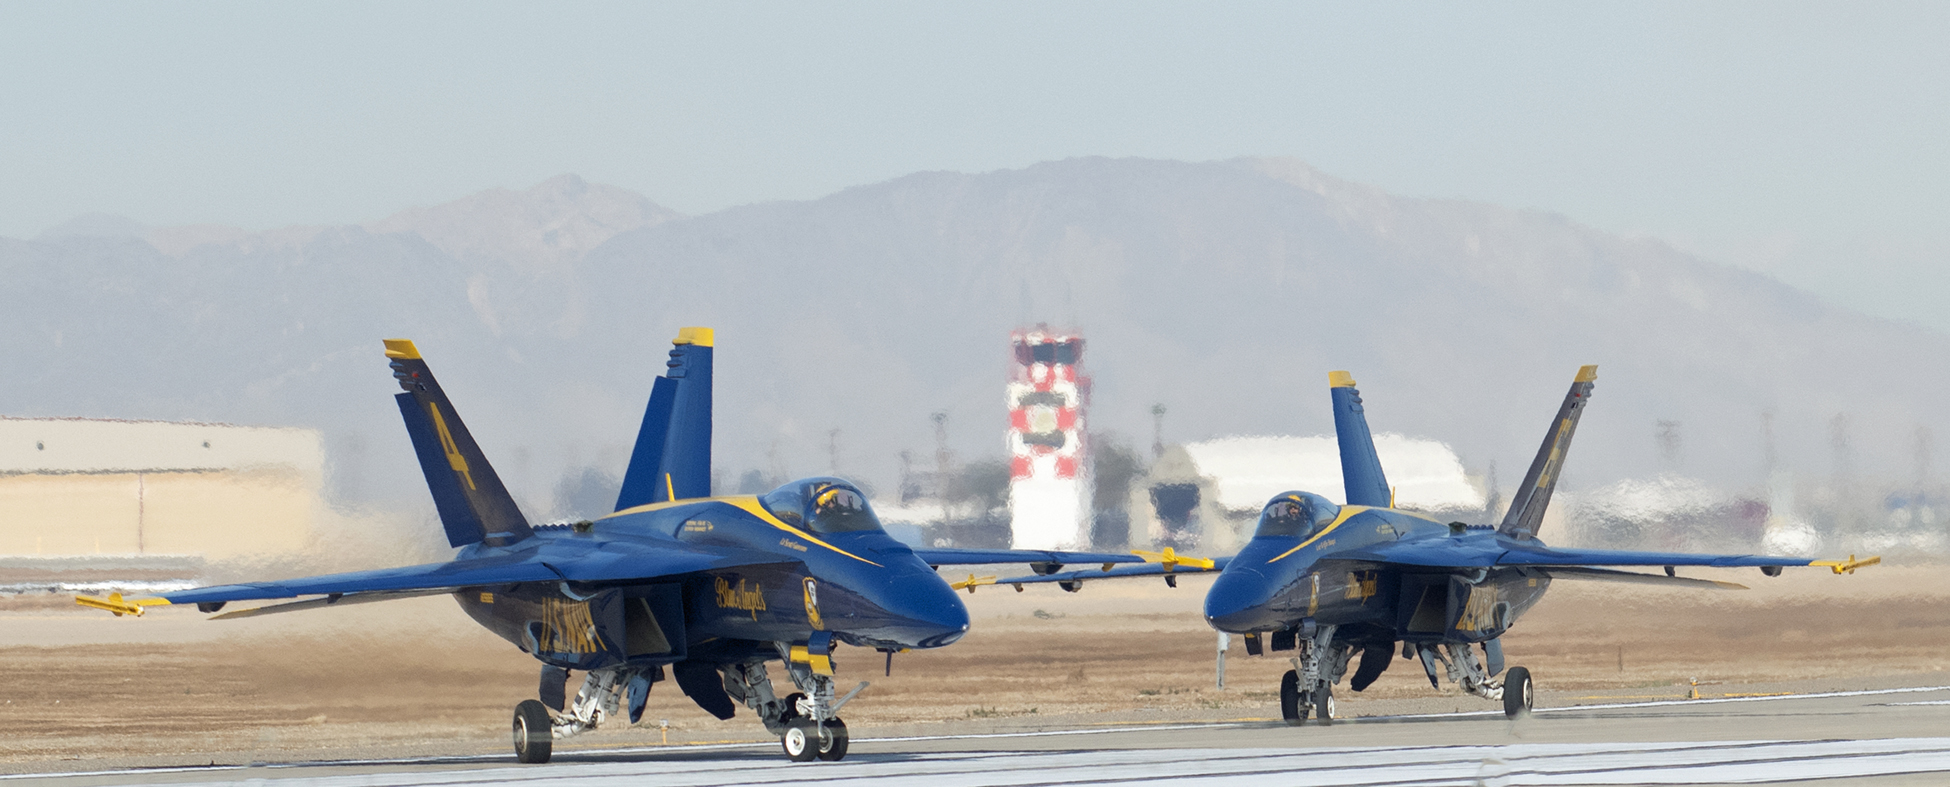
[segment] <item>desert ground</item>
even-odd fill
[[[79,609],[66,596],[20,595],[0,601],[0,772],[42,772],[153,765],[305,761],[326,758],[501,753],[512,705],[535,692],[536,665],[527,655],[473,625],[446,596],[238,620],[207,621],[192,609],[163,608],[138,619]],[[1714,591],[1563,581],[1504,638],[1510,663],[1528,666],[1536,677],[1540,706],[1687,696],[1696,679],[1701,696],[1765,693],[1786,686],[1873,687],[1895,680],[1935,680],[1950,664],[1950,582],[1942,565],[1894,560],[1848,577],[1808,568],[1770,579],[1751,569],[1690,573],[1748,584],[1750,591]],[[968,600],[975,626],[963,641],[944,649],[898,655],[888,677],[879,653],[843,648],[836,661],[842,683],[873,682],[843,713],[856,735],[919,735],[1180,721],[1262,719],[1278,715],[1274,692],[1285,658],[1247,656],[1236,637],[1227,662],[1225,690],[1214,687],[1215,636],[1197,614],[1208,580],[1189,578],[1173,590],[1156,581],[1091,583],[1075,595],[1044,585],[1024,592],[986,586]],[[641,726],[609,728],[558,744],[558,749],[768,740],[749,712],[723,723],[698,710],[670,683],[660,683]],[[1432,691],[1417,664],[1399,660],[1366,692],[1339,691],[1341,717],[1493,708],[1448,686]]]

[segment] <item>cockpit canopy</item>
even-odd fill
[[[1340,512],[1340,506],[1317,494],[1296,491],[1281,494],[1272,499],[1262,511],[1255,536],[1307,537],[1317,533],[1335,520]]]
[[[882,526],[868,504],[866,496],[850,483],[836,478],[817,477],[790,482],[760,497],[761,504],[778,519],[796,527],[823,534],[882,530]]]

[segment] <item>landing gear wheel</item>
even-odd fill
[[[1280,688],[1280,701],[1283,720],[1295,723],[1304,722],[1310,709],[1307,703],[1302,702],[1298,684],[1299,678],[1297,671],[1289,670],[1282,677]]]
[[[817,726],[812,720],[801,717],[790,720],[781,738],[782,748],[789,759],[795,762],[808,762],[820,757],[821,739]]]
[[[824,723],[824,730],[825,734],[822,738],[818,758],[827,761],[839,761],[847,754],[849,739],[846,726],[842,720],[834,719]]]
[[[537,764],[546,763],[550,760],[552,751],[552,723],[547,707],[537,700],[531,699],[519,703],[515,710],[512,727],[513,743],[518,762],[525,764]]]
[[[1513,718],[1529,714],[1533,708],[1534,692],[1531,677],[1526,667],[1510,667],[1506,674],[1503,687],[1503,701],[1506,717]]]
[[[1311,700],[1312,709],[1322,725],[1328,725],[1333,722],[1336,705],[1330,685],[1323,684],[1315,689],[1312,693]]]

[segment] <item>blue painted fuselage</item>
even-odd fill
[[[1307,537],[1256,535],[1226,566],[1205,597],[1205,617],[1215,629],[1233,633],[1274,632],[1293,629],[1309,618],[1318,626],[1338,625],[1337,639],[1358,642],[1481,642],[1497,638],[1542,596],[1551,579],[1541,571],[1516,568],[1459,569],[1413,566],[1365,558],[1369,548],[1386,547],[1392,555],[1422,547],[1450,552],[1460,549],[1501,549],[1498,533],[1475,527],[1456,532],[1450,525],[1397,509],[1345,506],[1334,523]]]
[[[534,537],[505,548],[476,544],[461,551],[460,560],[495,559],[542,565],[579,581],[547,580],[468,588],[454,594],[467,613],[481,624],[547,664],[589,671],[625,664],[664,664],[693,659],[720,661],[773,653],[774,643],[805,643],[809,632],[859,647],[887,649],[935,648],[957,641],[969,628],[968,612],[958,597],[914,551],[880,530],[815,534],[788,525],[767,514],[753,497],[704,499],[640,506],[578,527],[538,527]],[[623,578],[657,573],[644,567],[670,563],[673,554],[697,561],[699,569],[635,583]]]

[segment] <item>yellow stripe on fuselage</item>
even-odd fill
[[[727,504],[742,509],[760,520],[777,528],[842,555],[876,566],[880,564],[841,549],[779,519],[766,510],[755,496],[726,496],[662,502],[643,505],[622,510],[600,518],[606,519],[666,509],[678,506],[714,502]]]
[[[1268,561],[1270,563],[1284,559],[1313,544],[1333,531],[1358,514],[1373,510],[1389,511],[1425,521],[1434,521],[1424,517],[1390,508],[1380,508],[1364,506],[1349,505],[1342,506],[1340,514],[1325,528],[1300,544]]]
[[[1342,507],[1338,516],[1325,528],[1291,549],[1268,561],[1268,563],[1276,562],[1287,557],[1312,544],[1332,532],[1353,516],[1370,509],[1365,506],[1348,505]]]

